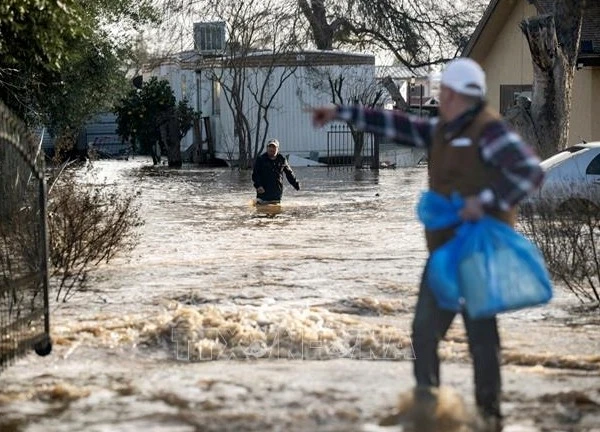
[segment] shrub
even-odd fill
[[[62,170],[57,177],[49,181],[48,208],[50,277],[56,288],[56,300],[65,302],[77,292],[86,289],[89,271],[102,262],[109,262],[117,253],[131,251],[137,243],[138,237],[136,228],[142,225],[139,214],[139,206],[135,201],[135,194],[131,193],[126,195],[119,192],[115,186],[102,183],[85,183],[77,180],[75,170]]]
[[[600,302],[600,213],[591,208],[583,207],[579,205],[565,205],[555,210],[552,206],[540,204],[535,207],[529,206],[522,209],[520,215],[520,226],[524,233],[538,246],[545,257],[548,269],[555,280],[563,283],[582,302]]]

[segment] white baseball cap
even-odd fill
[[[272,139],[268,141],[267,146],[267,147],[272,145],[278,148],[279,148],[279,141],[276,139]]]
[[[441,84],[459,93],[470,96],[484,97],[486,93],[486,84],[485,73],[478,63],[469,58],[460,58],[450,61],[441,75]]]

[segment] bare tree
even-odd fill
[[[319,50],[330,50],[338,47],[373,48],[377,47],[393,54],[399,64],[414,67],[440,63],[456,56],[466,44],[472,31],[482,15],[485,5],[484,0],[477,0],[466,3],[446,0],[407,0],[400,2],[393,0],[358,0],[351,2],[340,2],[333,0],[298,0],[298,6],[308,24],[308,30],[312,40]]]
[[[81,182],[77,178],[78,173],[72,169],[66,169],[68,162],[50,173],[48,197],[48,213],[50,277],[57,301],[61,300],[65,302],[78,292],[84,291],[87,287],[89,273],[98,265],[111,261],[117,254],[130,252],[137,244],[139,234],[136,229],[143,225],[136,196],[132,191],[120,192],[117,188],[105,183]],[[92,178],[96,176],[91,163],[87,167]]]
[[[569,130],[572,95],[572,87],[579,49],[583,16],[588,2],[584,0],[554,0],[551,7],[546,6],[549,1],[532,0],[538,12],[538,16],[527,18],[521,22],[521,28],[529,44],[533,63],[534,77],[532,102],[522,100],[507,112],[507,117],[528,142],[536,146],[541,157],[546,157],[567,146]]]
[[[441,63],[456,56],[467,43],[472,32],[482,15],[488,0],[457,1],[453,0],[356,0],[349,2],[338,0],[299,0],[292,2],[269,0],[269,4],[281,8],[294,9],[292,13],[302,19],[289,21],[283,31],[293,33],[303,46],[315,45],[318,50],[347,49],[383,50],[394,55],[398,63],[413,67]],[[215,9],[226,10],[226,6],[210,0],[161,0],[163,23],[159,28],[146,32],[159,40],[162,51],[172,52],[190,48],[192,24],[198,15],[204,16],[204,20],[223,19],[222,13],[215,14]],[[251,2],[242,1],[237,5],[241,8],[247,8]],[[255,9],[268,7],[256,5]]]
[[[296,68],[291,51],[297,47],[294,37],[286,29],[294,25],[295,16],[283,7],[277,6],[272,2],[239,2],[235,0],[226,0],[212,6],[213,16],[226,22],[228,37],[226,55],[220,58],[211,60],[207,72],[212,79],[218,83],[233,119],[234,128],[233,133],[237,144],[239,156],[239,166],[243,169],[251,167],[255,158],[264,148],[269,128],[269,112],[276,107],[276,97],[287,80],[294,74]]]
[[[600,214],[592,209],[586,209],[577,203],[569,203],[557,211],[548,205],[541,205],[535,208],[531,206],[523,206],[519,214],[520,229],[538,246],[544,257],[549,271],[555,280],[559,281],[582,302],[593,302],[600,308],[600,242],[598,238],[600,223]]]
[[[384,87],[375,78],[370,68],[362,70],[352,66],[341,66],[337,69],[313,66],[307,69],[306,79],[308,85],[322,94],[327,95],[333,104],[358,104],[369,107],[373,107],[384,104]],[[365,142],[364,132],[358,130],[353,126],[348,124],[354,144],[353,155],[354,164],[356,168],[362,168],[362,153]],[[303,93],[298,89],[299,95]],[[347,84],[349,80],[352,84]]]

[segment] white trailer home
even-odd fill
[[[178,100],[187,98],[191,105],[205,117],[209,117],[216,156],[230,164],[236,164],[238,153],[234,117],[229,102],[233,77],[244,73],[244,87],[237,92],[243,94],[243,112],[249,123],[253,140],[258,136],[258,150],[262,151],[263,139],[276,138],[281,142],[281,150],[283,154],[315,159],[326,156],[328,143],[327,129],[316,129],[312,127],[310,115],[305,110],[309,107],[333,102],[340,103],[369,103],[369,98],[378,87],[375,74],[375,56],[367,54],[326,51],[304,51],[284,54],[262,53],[253,53],[237,63],[235,59],[213,58],[204,58],[192,53],[179,55],[178,61],[164,62],[148,71],[144,77],[154,76],[168,80]],[[182,151],[198,140],[191,131],[182,141]],[[258,108],[269,100],[270,104],[266,117],[258,113]],[[266,90],[261,96],[252,96],[258,90]]]

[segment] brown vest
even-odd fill
[[[501,175],[500,170],[484,163],[480,154],[479,141],[486,126],[492,122],[499,121],[500,116],[486,106],[458,135],[448,139],[444,137],[442,124],[438,125],[433,137],[433,141],[429,153],[428,167],[429,171],[429,189],[445,196],[449,196],[454,192],[458,192],[462,197],[466,197],[478,194],[492,183],[494,179]],[[431,252],[452,238],[454,234],[455,227],[439,230],[426,230],[426,238],[428,249]],[[494,210],[487,213],[513,226],[516,219],[516,212],[514,208],[508,211]],[[451,142],[467,142],[470,138],[470,145],[462,146],[454,146]]]

